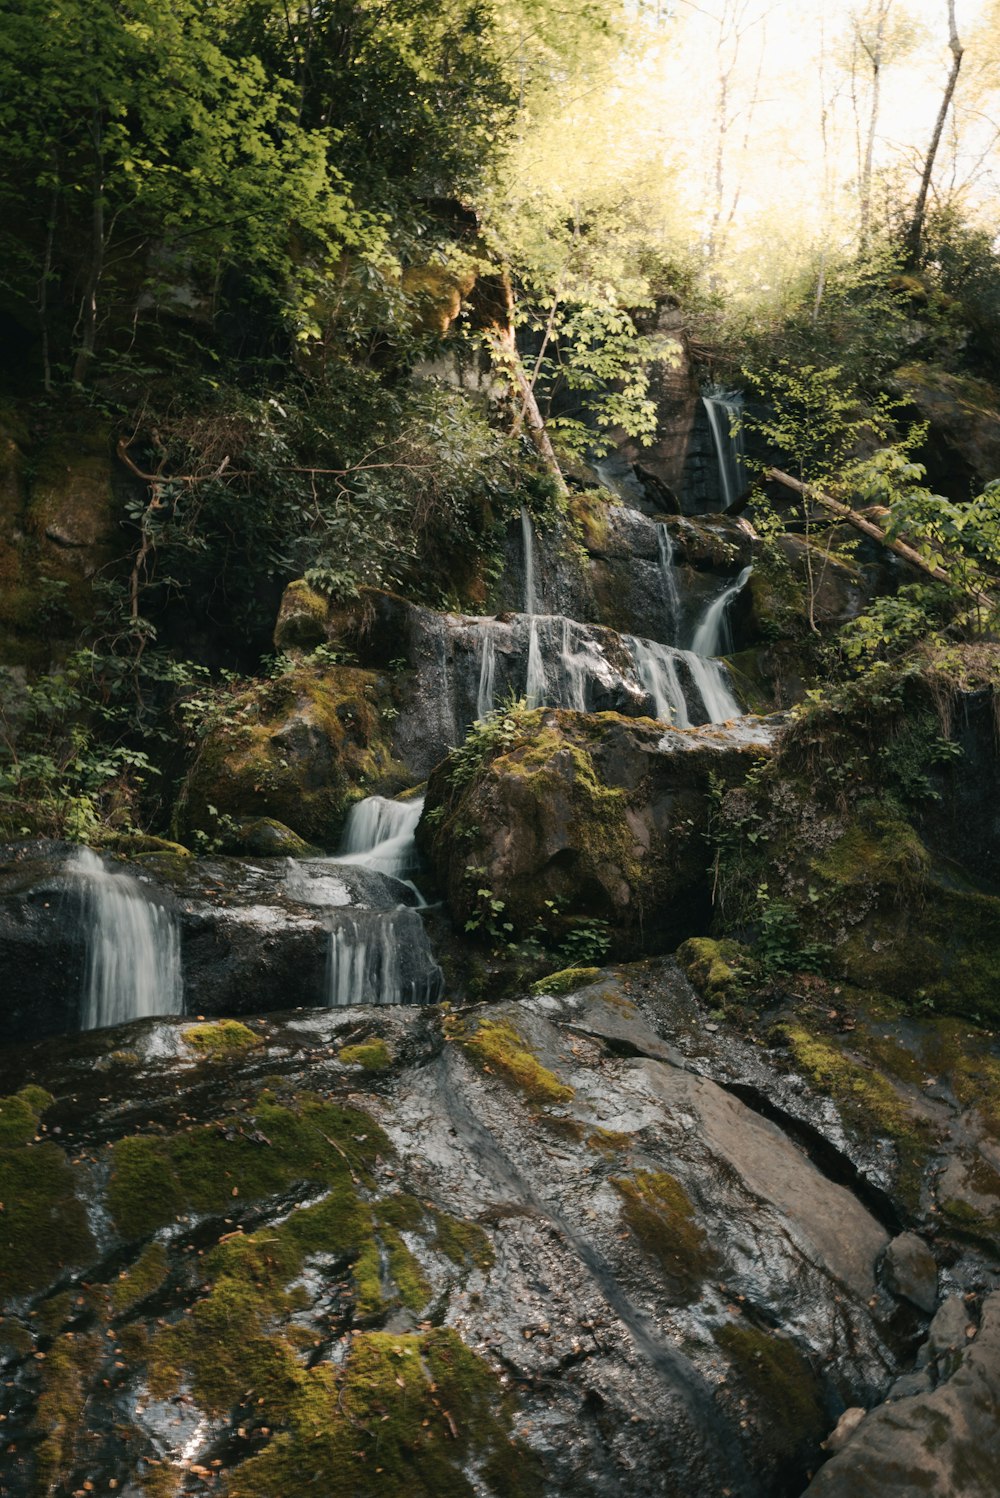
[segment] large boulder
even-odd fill
[[[393,715],[391,688],[383,675],[351,668],[302,666],[276,679],[259,682],[233,695],[223,721],[211,729],[202,741],[181,790],[175,814],[176,835],[184,842],[201,835],[213,842],[239,843],[238,824],[269,818],[281,823],[308,843],[327,849],[336,848],[348,808],[364,794],[396,791],[414,782],[392,754],[388,727]]]
[[[807,1489],[808,1498],[922,1498],[931,1491],[937,1498],[994,1498],[1000,1463],[1000,1293],[986,1296],[980,1318],[958,1297],[944,1306],[932,1326],[920,1373],[900,1379],[901,1390],[862,1419],[844,1447],[822,1469]],[[945,1320],[952,1328],[945,1347],[940,1346]]]
[[[120,557],[123,507],[108,433],[101,423],[89,429],[52,435],[32,445],[20,421],[8,412],[0,417],[0,648],[6,663],[47,667],[55,649],[66,646],[94,616],[93,578]]]
[[[767,747],[771,731],[765,720],[743,719],[735,727],[680,730],[607,712],[595,715],[542,709],[514,714],[437,768],[428,783],[426,811],[417,834],[456,919],[491,937],[557,937],[586,922],[604,922],[615,953],[658,952],[674,946],[687,935],[707,929],[711,914],[711,892],[705,841],[712,799],[722,786],[738,784]]]
[[[1000,477],[1000,392],[985,382],[966,375],[953,374],[933,364],[910,364],[898,370],[895,377],[902,394],[911,403],[915,414],[928,424],[928,434],[919,456],[927,468],[928,480],[933,487],[960,502],[981,491],[987,482]]]
[[[998,646],[950,647],[911,666],[908,672],[865,675],[812,705],[787,729],[778,752],[753,790],[738,789],[721,804],[716,829],[720,841],[719,886],[731,934],[743,936],[781,917],[787,936],[786,962],[793,962],[796,940],[824,945],[833,968],[854,984],[949,1012],[994,1019],[1000,1012],[996,981],[1000,952],[1000,805],[995,713]]]

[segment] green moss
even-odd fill
[[[812,868],[816,874],[839,886],[875,885],[886,884],[901,892],[919,882],[930,868],[931,858],[912,826],[901,816],[883,802],[869,801],[859,807],[857,817],[829,850],[813,861]]]
[[[601,1154],[607,1159],[611,1159],[629,1150],[633,1142],[632,1136],[623,1132],[597,1128],[586,1136],[586,1145]]]
[[[533,983],[531,990],[533,994],[558,996],[574,992],[599,980],[601,969],[594,967],[565,968]]]
[[[488,1270],[495,1263],[495,1254],[492,1243],[483,1228],[471,1221],[458,1219],[444,1212],[431,1211],[436,1227],[434,1246],[456,1265],[463,1266],[470,1261],[483,1271]]]
[[[111,1286],[111,1300],[115,1314],[123,1314],[160,1287],[169,1272],[166,1248],[160,1242],[152,1242],[146,1246],[136,1263],[121,1273]]]
[[[704,1280],[717,1261],[696,1221],[693,1205],[680,1182],[665,1172],[638,1171],[633,1176],[613,1178],[612,1183],[624,1200],[623,1217],[644,1251],[658,1262],[666,1278],[670,1295],[678,1303],[686,1303],[697,1297]]]
[[[563,1083],[531,1053],[521,1035],[509,1022],[480,1019],[473,1033],[463,1038],[462,1045],[484,1070],[494,1072],[516,1087],[530,1100],[541,1103],[567,1101],[574,1096],[574,1089]]]
[[[806,1361],[789,1340],[763,1332],[745,1323],[728,1322],[713,1331],[716,1343],[723,1350],[750,1396],[758,1425],[758,1437],[765,1451],[778,1458],[786,1458],[805,1447],[817,1445],[827,1429],[819,1382]]]
[[[379,1038],[341,1048],[337,1058],[344,1064],[350,1066],[358,1066],[368,1071],[379,1072],[390,1069],[393,1063],[392,1052],[384,1040]]]
[[[847,1055],[835,1045],[793,1024],[782,1026],[785,1037],[799,1068],[805,1072],[813,1084],[839,1102],[856,1110],[860,1109],[885,1132],[895,1137],[908,1132],[913,1124],[909,1106],[887,1079],[878,1072]]]
[[[43,1494],[55,1491],[60,1480],[73,1465],[76,1441],[86,1428],[84,1414],[87,1401],[87,1379],[97,1366],[101,1353],[100,1341],[96,1336],[82,1337],[69,1333],[54,1342],[46,1355],[42,1384],[35,1411],[35,1424],[42,1437],[36,1450],[35,1465],[36,1492]]]
[[[471,1463],[486,1478],[486,1490],[498,1498],[530,1498],[541,1490],[532,1457],[511,1442],[509,1406],[490,1371],[451,1330],[444,1329],[403,1337],[375,1332],[355,1337],[342,1371],[321,1365],[304,1376],[286,1429],[232,1475],[229,1498],[267,1498],[300,1490],[307,1479],[326,1498],[396,1498],[403,1490],[417,1498],[472,1498],[477,1489],[463,1470]],[[506,1484],[499,1487],[496,1474],[501,1473]]]
[[[168,1223],[185,1211],[218,1212],[231,1207],[233,1194],[252,1200],[280,1193],[297,1181],[313,1181],[325,1185],[337,1180],[348,1164],[361,1176],[379,1153],[391,1154],[389,1140],[368,1115],[307,1099],[287,1108],[262,1096],[250,1112],[171,1136],[130,1136],[111,1146],[112,1173],[108,1193],[109,1208],[125,1237],[141,1237]]]
[[[30,1084],[16,1094],[0,1098],[0,1145],[6,1146],[26,1143],[34,1138],[38,1130],[41,1116],[54,1102],[54,1098],[42,1088]]]
[[[307,582],[299,578],[287,586],[282,598],[274,634],[274,643],[277,650],[313,649],[327,639],[330,608],[328,598],[311,588]]]
[[[933,1147],[932,1131],[926,1121],[914,1114],[907,1100],[880,1071],[847,1054],[830,1040],[816,1036],[796,1023],[781,1027],[797,1066],[819,1090],[826,1093],[836,1101],[846,1121],[866,1140],[878,1133],[890,1137],[896,1144],[900,1165],[898,1187],[908,1205],[915,1206],[919,1199],[921,1174]]]
[[[93,1247],[83,1206],[76,1196],[73,1172],[63,1150],[51,1141],[34,1142],[41,1111],[54,1100],[41,1088],[27,1087],[18,1094],[0,1100],[0,1281],[10,1295],[40,1289],[65,1268],[81,1265]]]
[[[960,1103],[965,1107],[977,1109],[993,1139],[1000,1139],[1000,1060],[992,1051],[994,1037],[959,1020],[948,1018],[939,1018],[925,1022],[920,1049],[925,1065],[932,1075],[946,1078]]]
[[[745,987],[748,960],[743,948],[733,941],[696,937],[685,941],[676,953],[677,960],[695,989],[710,1001],[719,1002],[736,997]]]
[[[238,1021],[228,1019],[219,1021],[186,1027],[182,1032],[185,1042],[194,1049],[207,1056],[216,1057],[240,1053],[261,1043],[259,1037],[245,1025]]]

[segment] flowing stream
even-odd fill
[[[97,854],[88,848],[76,852],[69,868],[83,882],[87,949],[80,1027],[85,1030],[120,1024],[136,1019],[184,1013],[179,931],[171,912],[150,900],[139,881],[126,873],[109,870]]]

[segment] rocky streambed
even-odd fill
[[[1000,1366],[995,1229],[1000,1203],[1000,1061],[987,1038],[964,1020],[924,1020],[814,978],[771,987],[723,1013],[702,1001],[672,959],[554,975],[517,1000],[491,1006],[304,1010],[240,1021],[151,1021],[8,1052],[2,1066],[0,1264],[8,1298],[1,1329],[4,1494],[40,1493],[419,1494],[767,1495],[828,1494],[995,1494]]]

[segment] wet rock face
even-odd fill
[[[70,1490],[89,1482],[184,1493],[201,1468],[232,1498],[296,1492],[307,1479],[328,1494],[468,1494],[650,1498],[727,1489],[743,1498],[796,1494],[844,1403],[870,1404],[895,1370],[893,1303],[875,1283],[874,1265],[889,1235],[871,1213],[730,1089],[728,1071],[767,1063],[745,1042],[692,1065],[685,1052],[704,1023],[689,989],[669,971],[601,980],[577,993],[443,1016],[438,1011],[352,1010],[236,1025],[144,1024],[8,1059],[2,1090],[43,1082],[0,1106],[0,1172],[35,1172],[36,1194],[6,1219],[0,1250],[23,1266],[1,1332],[8,1493],[25,1498],[43,1481]],[[24,1252],[40,1217],[58,1202],[65,1231],[47,1255]]]
[[[306,861],[296,864],[292,881],[288,859],[263,859],[256,863],[223,858],[198,860],[151,856],[140,865],[106,865],[135,880],[150,902],[168,911],[179,933],[185,1013],[210,1016],[255,1014],[290,1004],[321,1005],[330,999],[331,929],[378,921],[404,906],[405,940],[400,942],[398,981],[405,991],[436,993],[437,968],[419,917],[408,918],[416,897],[411,887],[373,869]],[[3,1021],[8,1043],[16,1044],[74,1031],[80,1026],[87,968],[88,941],[95,936],[84,882],[71,868],[77,850],[66,844],[37,843],[0,848],[0,970],[3,974]],[[379,941],[383,932],[366,933],[349,930],[347,937]]]
[[[393,692],[387,727],[395,760],[412,782],[425,778],[466,735],[472,723],[508,699],[525,697],[533,648],[538,652],[544,678],[544,701],[592,713],[613,712],[632,717],[656,716],[656,698],[643,682],[635,651],[646,643],[604,627],[556,614],[503,614],[494,618],[439,613],[378,590],[364,590],[357,608],[327,613],[326,637],[350,648],[366,669],[352,675],[376,678]],[[677,660],[678,687],[685,695],[690,722],[705,722],[709,711],[687,663]],[[257,773],[257,759],[234,763],[240,772],[241,804],[253,800],[245,783],[252,767]],[[663,613],[662,575],[659,571],[657,608]],[[659,637],[670,633],[660,618]],[[741,554],[726,544],[727,558]],[[656,538],[645,537],[655,554]],[[718,594],[718,579],[713,580],[712,592]],[[302,821],[290,820],[296,831]]]
[[[455,918],[491,933],[482,891],[503,902],[503,919],[511,923],[516,936],[560,932],[583,920],[606,922],[616,954],[666,950],[694,931],[708,929],[710,902],[704,840],[711,782],[738,783],[767,746],[767,730],[756,720],[743,720],[739,727],[682,731],[608,714],[596,719],[565,711],[537,710],[513,728],[508,742],[462,783],[452,778],[455,766],[447,760],[431,777],[419,837]]]
[[[997,1413],[1000,1408],[1000,1292],[986,1296],[980,1322],[958,1296],[946,1304],[935,1320],[923,1354],[924,1371],[900,1381],[900,1391],[862,1420],[844,1447],[819,1473],[807,1490],[809,1498],[912,1498],[931,1492],[944,1498],[992,1498],[996,1492],[1000,1447]],[[950,1356],[942,1359],[941,1336],[947,1322],[954,1329],[947,1345]]]
[[[543,610],[647,639],[686,645],[705,607],[752,559],[754,535],[747,522],[715,513],[700,519],[646,514],[631,495],[624,503],[609,503],[605,493],[591,492],[570,497],[571,512],[580,532],[579,544],[564,526],[537,535],[538,589]],[[505,573],[496,591],[495,606],[515,611],[524,607],[523,544],[519,526],[508,535]],[[746,638],[749,619],[736,611],[733,622],[738,645]],[[673,590],[664,574],[665,553],[672,554],[677,573]],[[674,589],[683,597],[683,613],[677,617]]]

